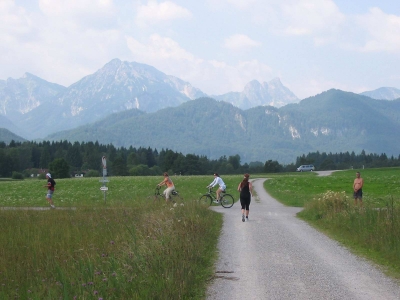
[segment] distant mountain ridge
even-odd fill
[[[400,98],[400,90],[396,88],[390,87],[382,87],[375,90],[369,91],[367,91],[360,94],[363,95],[364,95],[374,99],[388,100],[392,100]]]
[[[175,107],[185,102],[207,95],[187,82],[171,75],[167,75],[151,66],[134,62],[129,62],[113,59],[96,72],[83,78],[69,87],[65,87],[48,82],[28,73],[23,78],[0,81],[0,114],[7,118],[12,124],[18,124],[13,127],[5,127],[32,139],[41,138],[51,133],[70,129],[99,120],[110,114],[134,108],[147,112],[153,112],[168,107]],[[226,95],[220,99],[238,106],[247,108],[259,105],[270,105],[282,103],[289,101],[287,95],[291,94],[292,99],[298,99],[276,79],[268,83],[259,84],[256,80],[248,84],[238,102],[235,96],[230,97]],[[285,98],[279,99],[280,95],[285,95]]]
[[[10,78],[5,81],[3,80],[0,81],[0,114],[2,115],[13,116],[17,114],[24,114],[45,103],[50,99],[64,90],[66,88],[57,84],[48,82],[36,76],[26,72],[23,77],[19,79],[14,79]]]
[[[6,142],[4,143],[9,144],[12,140],[16,142],[22,142],[26,141],[25,139],[19,136],[4,128],[0,128],[0,141],[2,142]]]
[[[208,98],[202,98],[184,103],[177,107],[165,109],[152,113],[138,114],[136,109],[111,115],[100,121],[70,130],[56,133],[45,138],[51,140],[88,141],[98,141],[104,144],[111,143],[118,147],[150,147],[160,149],[166,148],[185,153],[193,153],[215,159],[221,156],[239,154],[243,162],[277,160],[281,163],[292,163],[296,157],[309,152],[317,151],[330,153],[352,151],[359,153],[363,150],[369,153],[384,153],[397,156],[400,152],[400,141],[394,138],[400,134],[400,100],[388,101],[375,100],[364,96],[338,90],[330,90],[323,93],[280,108],[269,106],[258,106],[244,111],[228,103]],[[111,124],[107,127],[101,127],[102,123]]]
[[[268,82],[261,83],[255,79],[247,84],[242,92],[232,92],[217,96],[211,96],[218,100],[227,102],[232,104],[242,109],[248,109],[257,106],[267,106],[281,107],[290,103],[298,102],[299,100],[291,91],[282,84],[279,78],[276,78]]]

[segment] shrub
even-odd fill
[[[89,171],[85,173],[84,177],[99,177],[100,175],[99,171],[93,170],[89,170]]]
[[[18,179],[23,180],[24,178],[23,174],[15,171],[13,171],[12,174],[12,179]]]

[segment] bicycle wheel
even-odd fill
[[[175,190],[171,195],[171,200],[172,198],[173,202],[182,201],[183,199],[178,192],[178,191]]]
[[[228,208],[232,207],[234,203],[234,199],[232,195],[228,194],[224,194],[221,201],[221,204],[224,208]]]
[[[161,200],[165,200],[164,196],[159,194],[157,196],[157,194],[153,196],[153,201],[156,202],[160,202]]]
[[[208,207],[209,206],[212,204],[212,198],[208,195],[204,195],[200,197],[199,202],[200,204]]]

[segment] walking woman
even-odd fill
[[[241,212],[242,214],[242,222],[248,221],[249,209],[249,207],[251,200],[252,195],[253,197],[252,184],[249,180],[249,174],[245,173],[243,179],[238,186],[238,190],[240,193]]]

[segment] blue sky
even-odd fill
[[[181,78],[210,95],[243,90],[245,84],[254,79],[267,82],[277,77],[301,99],[318,94],[332,88],[358,93],[383,87],[400,87],[400,5],[394,0],[371,1],[351,0],[206,0],[202,1],[180,0],[163,1],[93,0],[0,0],[0,79],[19,78],[27,71],[46,80],[67,86],[92,73],[114,58],[148,64],[167,74]]]

